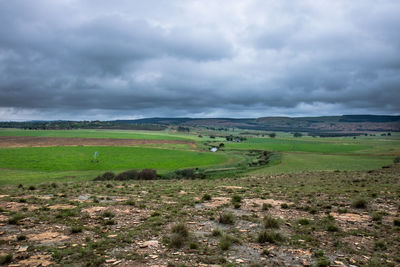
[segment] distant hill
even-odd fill
[[[149,118],[136,120],[126,121],[130,123],[172,125],[193,126],[220,127],[233,127],[245,129],[273,131],[286,131],[290,132],[294,131],[315,132],[349,132],[372,131],[400,131],[400,116],[376,115],[344,115],[342,116],[301,117],[271,117],[249,118],[240,119],[226,118]]]
[[[341,132],[352,133],[372,131],[400,131],[400,116],[378,115],[344,115],[342,116],[300,117],[271,117],[249,118],[236,119],[230,118],[148,118],[133,120],[95,121],[40,121],[18,122],[0,122],[0,127],[5,128],[47,129],[71,129],[82,128],[105,129],[125,129],[148,130],[162,130],[169,126],[180,126],[193,127],[200,126],[218,129],[223,128],[236,128],[254,130],[274,131],[324,133],[330,132],[334,133]]]

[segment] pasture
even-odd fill
[[[0,184],[34,183],[50,181],[90,180],[104,171],[120,172],[130,169],[139,169],[150,168],[155,169],[161,174],[187,168],[196,168],[221,170],[228,169],[229,171],[215,174],[216,177],[279,174],[309,171],[344,171],[377,169],[392,162],[394,157],[400,155],[400,140],[398,135],[383,137],[362,136],[355,139],[350,137],[338,138],[315,138],[306,136],[295,138],[286,133],[278,133],[276,138],[253,136],[249,134],[243,142],[227,142],[223,136],[224,132],[199,130],[188,134],[178,133],[172,130],[159,132],[119,130],[31,130],[1,129],[0,134]],[[268,165],[248,167],[256,159],[248,153],[253,150],[272,151],[273,155]],[[210,146],[218,146],[222,143],[225,145],[216,153],[209,152]],[[99,153],[98,162],[92,162],[94,151]]]

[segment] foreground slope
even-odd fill
[[[374,171],[346,172],[305,172],[301,173],[211,180],[172,180],[158,181],[50,183],[33,186],[9,186],[0,188],[0,242],[1,260],[15,264],[46,265],[52,264],[141,266],[164,265],[177,266],[181,264],[188,266],[213,264],[254,265],[318,265],[397,266],[400,262],[400,200],[400,164],[395,164],[390,167]]]

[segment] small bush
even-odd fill
[[[219,229],[215,228],[214,230],[213,228],[212,235],[212,236],[217,237],[217,236],[221,236],[222,234],[222,233]]]
[[[380,222],[378,221],[382,221],[383,214],[380,212],[373,212],[372,216],[372,220],[375,221]]]
[[[25,216],[21,214],[15,214],[15,215],[8,219],[8,223],[10,224],[14,224],[14,225],[19,223],[19,221],[23,219],[24,217],[25,219]]]
[[[263,203],[262,208],[263,211],[265,211],[272,207],[272,205],[267,203]]]
[[[377,251],[382,251],[386,250],[387,247],[386,246],[385,242],[381,240],[379,241],[375,241],[374,246],[374,250]]]
[[[204,194],[202,198],[203,201],[210,201],[211,199],[211,195],[207,194]]]
[[[326,227],[327,231],[332,232],[337,232],[339,231],[339,227],[333,224],[328,224]]]
[[[115,178],[115,174],[112,172],[105,172],[102,176],[104,180],[113,180]]]
[[[397,218],[393,220],[394,227],[395,226],[400,226],[400,218]]]
[[[32,185],[31,186],[30,185],[28,189],[31,190],[36,190],[36,187]]]
[[[106,211],[104,212],[100,215],[104,218],[112,218],[116,215],[110,211]]]
[[[232,199],[232,203],[240,203],[242,201],[242,197],[238,195],[233,195],[231,201]]]
[[[192,249],[197,249],[198,247],[198,243],[192,242],[189,244],[189,248]]]
[[[393,161],[395,163],[400,163],[400,157],[396,157]]]
[[[232,244],[232,239],[228,236],[222,236],[220,239],[219,246],[221,250],[228,250]]]
[[[224,224],[234,224],[234,215],[231,213],[225,212],[221,214],[220,213],[219,222],[219,223]]]
[[[71,227],[71,232],[72,234],[81,233],[83,231],[83,227],[79,225],[76,225]]]
[[[153,180],[157,178],[157,174],[155,170],[151,169],[143,169],[139,174],[138,178],[141,180]]]
[[[280,228],[279,223],[279,221],[268,214],[268,215],[265,216],[263,220],[264,228],[269,229],[278,229]]]
[[[329,259],[327,257],[323,256],[324,257],[320,257],[317,261],[316,266],[319,267],[327,267],[331,265],[329,264],[331,264]]]
[[[365,209],[367,206],[367,201],[365,199],[359,198],[361,199],[357,199],[352,202],[352,206],[355,208],[360,209]]]
[[[265,242],[276,244],[284,240],[283,236],[280,233],[267,230],[265,230],[258,234],[257,239],[258,242],[261,243],[267,243]]]
[[[241,206],[241,204],[237,202],[233,204],[233,205],[235,209],[239,209]]]
[[[168,243],[170,247],[177,248],[181,248],[186,242],[189,236],[189,232],[185,224],[181,223],[177,223],[179,224],[174,224],[171,228],[171,233],[167,239],[167,243]]]
[[[116,224],[114,220],[110,219],[104,221],[104,225],[115,225]]]
[[[137,180],[139,175],[139,174],[137,170],[129,170],[124,172],[123,172],[119,174],[115,177],[115,180],[123,181],[126,180]]]
[[[27,236],[25,235],[18,235],[17,237],[17,241],[22,241],[27,239]]]
[[[186,240],[186,238],[185,237],[175,233],[169,236],[169,238],[168,242],[170,247],[176,248],[180,248],[185,244]]]
[[[132,199],[128,199],[126,202],[126,205],[135,206],[136,206],[136,202]]]
[[[310,224],[310,220],[305,218],[302,218],[298,220],[297,223],[301,225],[309,225]]]
[[[338,211],[338,213],[343,214],[343,213],[347,213],[348,212],[347,208],[339,208]]]
[[[289,208],[288,204],[284,203],[282,203],[281,206],[282,209],[288,209]]]
[[[185,179],[194,179],[196,178],[196,174],[194,169],[182,169],[184,170],[179,170],[175,171],[175,174],[176,178]]]
[[[180,223],[173,225],[171,228],[171,233],[179,234],[180,235],[184,237],[188,237],[189,233],[189,232],[185,224],[181,223]]]
[[[13,258],[13,255],[11,254],[8,254],[4,255],[0,255],[0,264],[6,264],[11,262]]]

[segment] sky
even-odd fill
[[[252,118],[266,116],[309,116],[355,114],[400,114],[400,1],[396,0],[214,0],[157,0],[138,1],[134,0],[40,0],[36,1],[18,0],[0,0],[0,120],[89,120],[132,119],[148,117],[217,117]]]

